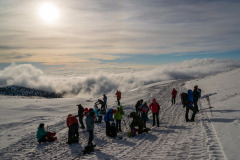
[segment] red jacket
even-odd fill
[[[151,105],[150,103],[149,107],[152,111],[152,113],[158,113],[160,109],[160,105],[157,103],[155,99],[153,99]]]
[[[121,99],[121,92],[117,91],[115,95],[117,95],[117,99]]]
[[[175,98],[176,98],[177,92],[174,88],[172,91],[172,97]]]
[[[70,114],[69,114],[66,121],[68,129],[69,127],[70,126],[74,124],[78,123],[78,121],[76,117],[77,116],[74,116]]]

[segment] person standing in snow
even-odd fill
[[[107,108],[107,97],[104,93],[103,96],[103,100],[105,104],[105,108]]]
[[[121,93],[121,92],[117,90],[115,94],[117,96],[117,100],[119,106],[120,105]]]
[[[172,93],[172,105],[175,104],[175,103],[177,92],[175,88],[173,88]]]
[[[181,96],[181,101],[184,109],[185,106],[186,107],[188,100],[188,95],[189,94],[182,92],[180,96]]]
[[[71,114],[69,114],[66,120],[67,127],[69,128],[68,135],[68,142],[67,142],[68,144],[77,143],[79,142],[79,134],[78,129],[79,127],[77,118]]]
[[[148,114],[149,108],[146,102],[139,107],[139,108],[141,115],[141,117],[144,123],[144,127],[146,128],[147,114]]]
[[[193,107],[193,97],[192,90],[188,90],[188,101],[186,107],[186,115],[185,113],[186,122],[189,122],[190,120],[189,121],[188,116],[189,110],[192,110],[193,112],[191,119],[191,122],[194,122],[195,120],[196,109]]]
[[[111,126],[110,122],[113,122],[114,121],[113,116],[114,112],[113,114],[113,109],[109,109],[107,113],[105,114],[104,119],[104,120],[106,124],[106,135],[111,137],[112,136],[111,133]]]
[[[85,129],[85,127],[83,121],[84,113],[84,109],[82,105],[80,104],[76,105],[78,106],[78,112],[79,122],[81,125],[81,129]]]
[[[93,146],[92,142],[94,137],[93,130],[94,132],[94,123],[96,119],[95,118],[95,114],[93,108],[91,108],[90,107],[89,112],[86,116],[86,120],[85,118],[87,128],[87,132],[89,132],[89,135],[88,146],[92,146],[91,147]]]
[[[136,113],[139,115],[139,108],[142,104],[143,103],[143,99],[139,100],[138,100],[135,106]]]
[[[153,125],[151,126],[155,126],[155,119],[157,119],[157,127],[159,127],[159,116],[160,106],[156,101],[156,99],[153,99],[151,105],[150,103],[149,107],[152,111],[153,119]]]
[[[198,89],[198,85],[196,85],[195,87],[194,85],[194,90],[192,94],[193,94],[193,100],[194,106],[197,112],[199,112],[198,104],[198,100],[201,96],[201,89]]]
[[[114,118],[116,121],[116,128],[117,132],[122,132],[121,128],[121,124],[122,116],[126,115],[125,114],[123,110],[123,106],[121,104],[118,108],[117,106],[117,110],[115,114],[114,113]]]

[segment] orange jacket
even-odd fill
[[[117,91],[115,95],[117,95],[117,99],[121,99],[121,92]]]
[[[74,116],[70,114],[69,114],[66,121],[68,129],[69,127],[70,126],[74,124],[78,123],[78,121],[76,117],[77,116]]]

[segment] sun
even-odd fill
[[[58,20],[59,16],[59,12],[57,8],[54,4],[50,3],[45,3],[41,5],[38,11],[39,16],[45,21],[49,23],[52,23]]]

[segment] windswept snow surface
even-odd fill
[[[122,122],[123,132],[118,135],[123,136],[123,140],[106,137],[105,132],[105,123],[95,124],[94,135],[94,142],[97,146],[94,152],[88,155],[82,156],[78,156],[86,145],[88,138],[88,133],[80,131],[80,144],[66,145],[68,129],[65,122],[68,113],[77,114],[77,109],[76,104],[80,103],[85,107],[92,107],[98,98],[102,98],[101,96],[90,99],[64,98],[60,99],[48,99],[1,96],[0,99],[0,159],[161,159],[165,160],[182,159],[240,159],[238,152],[240,144],[239,138],[240,124],[239,114],[240,110],[239,105],[240,97],[240,69],[236,69],[231,71],[208,77],[189,81],[170,81],[154,83],[122,93],[122,98],[121,102],[124,107],[125,115]],[[152,117],[149,113],[149,120],[146,127],[152,128],[151,133],[139,135],[130,138],[126,136],[129,129],[128,125],[130,120],[127,116],[130,112],[134,111],[134,106],[137,100],[143,99],[149,104],[154,97],[161,104],[160,119],[160,127],[152,127]],[[202,90],[202,97],[199,102],[201,110],[196,116],[196,122],[185,123],[185,109],[181,105],[179,94],[193,88],[196,83]],[[38,144],[36,140],[36,132],[38,125],[42,122],[49,126],[49,130],[57,132],[58,141],[50,143]],[[178,92],[178,95],[175,106],[171,104],[171,91],[174,86]],[[116,108],[116,100],[114,95],[108,95],[108,107]],[[212,115],[208,108],[208,104],[204,95],[210,95],[211,105],[215,108],[212,108]]]

